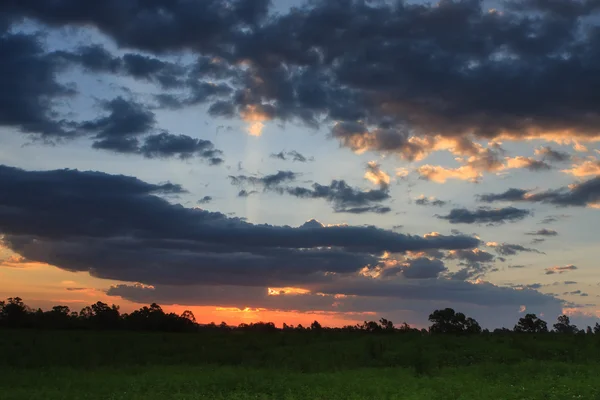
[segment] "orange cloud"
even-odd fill
[[[370,161],[368,164],[368,168],[364,176],[368,180],[374,184],[388,186],[390,183],[390,177],[387,173],[380,169],[379,164],[375,161]]]
[[[247,105],[241,112],[241,116],[244,121],[250,124],[247,129],[247,132],[252,136],[257,136],[257,137],[262,135],[262,131],[265,126],[264,122],[270,120],[271,118],[267,113],[262,110],[256,105]]]
[[[454,179],[475,182],[479,180],[482,176],[482,173],[478,171],[471,165],[466,165],[456,168],[448,168],[426,164],[417,168],[417,171],[421,177],[425,178],[428,180],[438,183],[444,183],[450,179]]]
[[[562,170],[562,172],[572,175],[576,177],[583,177],[593,175],[600,175],[600,161],[596,160],[587,160],[580,164],[573,164],[571,169]]]
[[[301,288],[288,287],[285,287],[281,288],[268,288],[268,295],[275,296],[282,295],[286,295],[305,294],[310,293],[310,290],[305,289]]]

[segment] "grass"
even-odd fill
[[[354,334],[228,334],[210,333],[188,334],[157,334],[113,332],[2,331],[0,338],[0,400],[100,399],[105,400],[130,399],[332,399],[521,399],[600,399],[598,380],[600,373],[600,341],[595,337],[550,335],[536,338],[525,336],[490,337],[427,337],[404,335],[379,336]]]

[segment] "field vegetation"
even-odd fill
[[[267,322],[231,327],[225,324],[198,325],[189,311],[181,315],[167,314],[156,304],[122,316],[117,307],[98,303],[74,313],[60,305],[51,311],[31,310],[19,298],[11,298],[0,305],[0,400],[103,399],[334,399],[600,399],[600,325],[583,330],[576,329],[564,315],[549,329],[545,322],[533,315],[523,316],[512,329],[482,330],[476,321],[450,309],[434,311],[430,316],[431,326],[426,330],[414,329],[405,324],[397,326],[385,319],[334,329],[324,328],[316,321],[309,327],[286,326],[282,330]]]

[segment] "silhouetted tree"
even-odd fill
[[[60,329],[67,329],[71,328],[75,326],[77,322],[77,314],[73,315],[70,310],[68,306],[62,306],[54,306],[50,311],[39,313],[35,313],[38,315],[36,319],[36,325],[43,328]]]
[[[548,332],[547,323],[539,318],[534,314],[526,314],[525,316],[519,319],[518,323],[514,326],[514,331],[520,333],[544,333]]]
[[[553,325],[554,329],[557,333],[570,334],[574,334],[578,332],[578,330],[576,326],[570,324],[570,319],[567,315],[558,316],[557,323]]]
[[[115,305],[109,306],[108,304],[98,301],[98,302],[90,306],[91,312],[90,321],[95,328],[100,329],[115,329],[119,327],[121,320],[120,316],[119,307]]]
[[[418,331],[418,329],[415,329],[411,328],[409,324],[405,322],[403,322],[397,329],[397,331],[404,333],[410,333],[408,332]]]
[[[185,310],[181,315],[181,317],[194,323],[196,323],[196,319],[192,311],[188,310]]]
[[[377,323],[378,322],[372,321],[364,321],[362,325],[358,325],[357,328],[362,331],[367,332],[373,333],[380,332],[383,330],[382,326]]]
[[[5,302],[0,302],[0,325],[13,328],[25,327],[28,323],[30,310],[23,302],[20,297],[11,297]]]
[[[477,321],[472,318],[468,318],[462,313],[456,313],[452,308],[448,308],[441,310],[436,310],[429,316],[429,320],[433,323],[429,328],[429,332],[434,333],[468,333],[470,334],[481,333],[481,328]]]
[[[388,332],[393,332],[395,328],[393,322],[384,318],[379,319],[379,323],[383,331]]]
[[[588,335],[592,335],[593,333],[592,327],[591,326],[587,326],[586,330],[586,334]]]
[[[310,326],[310,329],[314,331],[321,331],[323,329],[321,325],[318,321],[315,320]]]
[[[596,323],[593,329],[594,334],[600,334],[600,323]]]

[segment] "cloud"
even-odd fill
[[[244,197],[242,198],[248,197],[253,194],[257,194],[259,192],[255,191],[248,191],[244,189],[243,189],[239,191],[237,196],[240,197]]]
[[[173,135],[163,131],[161,134],[147,136],[143,144],[138,151],[147,158],[166,158],[177,157],[183,160],[196,156],[207,159],[211,165],[218,165],[223,163],[224,161],[221,157],[223,153],[219,150],[215,149],[213,143],[207,140],[197,139],[184,135]]]
[[[519,252],[532,252],[540,254],[544,254],[543,253],[535,249],[525,247],[521,245],[504,243],[488,242],[486,245],[495,249],[498,254],[506,256],[515,255]]]
[[[440,215],[436,217],[447,220],[453,224],[471,224],[476,223],[499,224],[506,222],[515,222],[523,219],[532,213],[528,210],[511,207],[494,209],[488,208],[479,208],[473,211],[466,209],[452,209],[449,214],[444,216]]]
[[[527,169],[531,171],[546,171],[552,168],[549,164],[544,161],[536,160],[532,158],[517,156],[518,157],[510,158],[508,157],[505,159],[506,163],[503,169]]]
[[[566,207],[572,206],[577,207],[595,207],[600,201],[600,177],[596,177],[585,181],[557,189],[538,192],[534,192],[530,190],[512,188],[503,193],[497,194],[486,194],[478,196],[480,201],[491,203],[496,201],[531,202],[535,202],[552,204],[557,206]]]
[[[384,214],[391,211],[390,207],[380,205],[379,203],[390,198],[389,190],[390,176],[380,168],[379,164],[372,161],[367,164],[364,177],[374,184],[380,187],[377,189],[363,190],[349,185],[343,180],[334,180],[328,185],[324,185],[314,182],[311,188],[299,187],[279,187],[274,190],[281,194],[287,194],[295,197],[309,199],[324,199],[331,203],[335,213],[351,213],[355,214],[370,213]]]
[[[108,114],[108,115],[81,123],[78,128],[86,132],[95,134],[96,141],[93,147],[112,150],[116,151],[120,151],[120,147],[114,146],[114,143],[124,142],[134,137],[145,134],[150,133],[156,123],[154,113],[148,110],[141,104],[133,101],[127,100],[122,97],[118,97],[109,101],[102,101],[101,106]]]
[[[432,279],[440,277],[441,273],[442,274],[448,271],[442,260],[436,259],[432,259],[425,257],[409,258],[401,262],[396,260],[389,260],[385,268],[379,271],[377,271],[376,276],[382,279],[397,278],[416,279]]]
[[[539,230],[531,232],[527,232],[526,235],[543,236],[557,236],[558,234],[558,232],[557,231],[544,228]]]
[[[297,197],[302,198],[315,199],[319,198],[324,199],[331,203],[335,212],[360,213],[369,212],[386,213],[392,210],[388,207],[385,207],[375,204],[390,198],[387,184],[378,189],[371,189],[367,191],[363,191],[349,185],[343,180],[333,180],[329,186],[313,183],[312,188],[296,187],[285,188],[285,193]]]
[[[210,196],[204,196],[204,197],[196,202],[199,204],[207,204],[211,202],[212,202],[213,198]]]
[[[45,262],[70,271],[87,271],[96,277],[148,284],[201,284],[284,285],[331,280],[331,273],[352,274],[366,266],[379,264],[382,252],[399,253],[432,249],[455,249],[477,247],[479,240],[464,236],[419,236],[396,233],[372,227],[307,225],[300,227],[256,225],[219,213],[173,204],[157,195],[182,193],[182,187],[169,183],[155,185],[127,176],[73,170],[29,171],[3,166],[0,170],[0,228],[6,247],[31,261]]]
[[[311,2],[281,14],[273,14],[268,0],[194,2],[175,0],[165,7],[156,3],[139,2],[127,7],[117,2],[106,2],[85,10],[71,0],[49,2],[13,2],[1,8],[9,24],[27,18],[50,29],[73,26],[95,29],[129,52],[120,57],[72,52],[91,68],[148,80],[162,87],[178,89],[182,86],[189,94],[162,96],[171,106],[186,107],[197,101],[208,101],[211,115],[241,118],[249,122],[249,133],[259,135],[267,121],[298,121],[312,127],[332,126],[331,136],[356,151],[383,151],[396,153],[409,160],[420,160],[432,151],[443,150],[468,152],[469,142],[544,139],[567,145],[600,139],[596,128],[600,121],[592,78],[596,71],[595,30],[586,28],[597,11],[592,0],[547,3],[529,0],[517,7],[512,1],[496,12],[479,1],[461,1],[433,4],[386,2],[370,3],[340,0]],[[33,37],[5,34],[5,60],[20,60],[24,54],[27,64],[11,63],[6,76],[11,89],[2,106],[4,124],[47,135],[66,134],[59,119],[54,118],[52,102],[66,93],[54,79],[56,69]],[[193,55],[197,58],[184,80],[178,64],[160,59],[167,55]],[[526,168],[543,169],[550,156],[540,161],[527,161]],[[467,170],[452,172],[458,177],[477,178]],[[27,87],[26,82],[36,82],[39,75],[39,88]],[[570,11],[559,14],[555,3]],[[33,106],[20,100],[33,99]],[[453,148],[443,144],[454,141]]]
[[[571,155],[568,153],[555,150],[548,146],[544,146],[535,150],[535,155],[542,157],[542,160],[549,162],[559,163],[571,160]]]
[[[493,262],[497,259],[494,255],[483,250],[477,248],[473,249],[462,249],[449,251],[446,257],[448,259],[461,261],[457,264],[463,268],[450,274],[450,277],[456,280],[465,280],[478,279],[482,277],[493,268]]]
[[[291,171],[280,171],[276,172],[278,173],[262,176],[264,177],[256,177],[243,175],[233,176],[229,176],[230,180],[233,185],[238,185],[249,184],[257,186],[261,186],[267,189],[271,189],[280,185],[287,182],[291,182],[297,180],[298,174]]]
[[[545,162],[531,158],[521,156],[513,157],[500,157],[505,151],[497,144],[491,148],[475,147],[477,153],[465,159],[457,158],[463,165],[456,168],[449,168],[441,166],[436,166],[428,164],[418,167],[416,171],[422,179],[429,180],[438,183],[444,183],[450,179],[478,182],[483,176],[483,172],[500,173],[507,170],[518,169],[525,169],[536,172],[551,170],[552,167]]]
[[[550,267],[545,269],[545,273],[546,275],[557,274],[555,273],[561,274],[578,269],[578,267],[573,265],[568,265],[564,266],[556,266]]]
[[[448,254],[447,259],[456,259],[466,261],[471,263],[482,262],[492,262],[496,258],[492,254],[480,249],[462,249],[458,250],[451,250]]]
[[[550,215],[544,218],[540,223],[541,224],[550,224],[557,221],[561,219],[567,218],[570,216],[568,215],[563,214],[561,215]]]
[[[440,166],[435,166],[427,164],[417,168],[417,171],[421,178],[438,183],[445,183],[447,180],[452,179],[462,180],[476,182],[482,177],[481,173],[471,166],[464,166],[456,168],[448,168]]]
[[[222,151],[215,149],[213,143],[207,140],[196,139],[186,135],[175,135],[165,131],[155,134],[151,134],[156,128],[156,121],[154,113],[150,111],[143,105],[131,100],[127,100],[122,97],[118,97],[109,101],[105,101],[101,103],[102,108],[108,111],[108,115],[78,124],[77,129],[81,132],[94,135],[93,148],[128,154],[139,154],[147,158],[177,158],[184,160],[194,157],[202,158],[208,161],[210,165],[218,165],[223,163]],[[140,145],[140,137],[143,137],[143,141]]]
[[[295,162],[305,162],[314,161],[313,157],[308,158],[303,155],[300,153],[294,150],[288,152],[282,151],[278,153],[274,153],[269,156],[273,158],[279,159],[284,161],[291,160]]]
[[[560,300],[527,288],[518,290],[512,288],[495,286],[487,282],[480,281],[476,283],[444,279],[401,279],[383,280],[362,277],[337,280],[330,283],[316,285],[309,291],[304,290],[272,295],[270,289],[233,286],[214,287],[197,285],[188,287],[160,285],[151,288],[140,285],[118,285],[110,288],[107,294],[142,303],[157,301],[163,304],[198,305],[245,308],[263,308],[273,310],[308,312],[316,310],[338,312],[370,312],[374,310],[392,316],[397,315],[406,319],[406,312],[410,311],[410,323],[427,324],[426,317],[432,308],[439,308],[444,304],[453,304],[473,316],[485,326],[496,326],[515,322],[521,305],[526,304],[529,311],[557,316],[562,310]]]
[[[439,275],[447,270],[444,264],[441,260],[431,260],[427,258],[419,258],[408,260],[403,266],[402,272],[403,276],[409,279],[424,279],[437,278]]]
[[[368,180],[374,184],[379,186],[383,189],[388,187],[390,183],[390,176],[380,168],[380,165],[374,161],[370,161],[367,165],[367,170],[364,176]]]
[[[427,206],[436,206],[440,207],[445,205],[448,203],[445,201],[441,200],[434,197],[427,197],[423,195],[420,196],[420,197],[415,200],[416,205]]]
[[[57,81],[57,75],[62,69],[60,64],[50,55],[46,53],[39,36],[35,34],[15,33],[10,33],[7,26],[0,24],[0,57],[3,61],[0,77],[0,86],[2,90],[0,97],[0,125],[7,127],[12,127],[28,134],[48,140],[72,137],[74,134],[64,119],[56,115],[55,109],[58,102],[74,96],[76,91]]]
[[[573,164],[571,169],[562,170],[562,172],[572,175],[576,177],[596,176],[600,175],[600,161],[593,159],[595,160],[587,160],[579,164]]]
[[[170,89],[181,87],[185,84],[185,77],[187,73],[187,69],[179,64],[164,61],[157,58],[135,53],[127,53],[121,57],[114,56],[102,46],[95,44],[92,45],[82,46],[73,51],[58,51],[51,54],[66,64],[66,66],[74,65],[78,65],[88,72],[99,73],[106,73],[122,75],[157,84],[163,89]]]
[[[587,297],[590,295],[587,293],[585,293],[580,290],[574,290],[576,291],[572,291],[564,292],[563,295],[575,295],[583,297]]]

